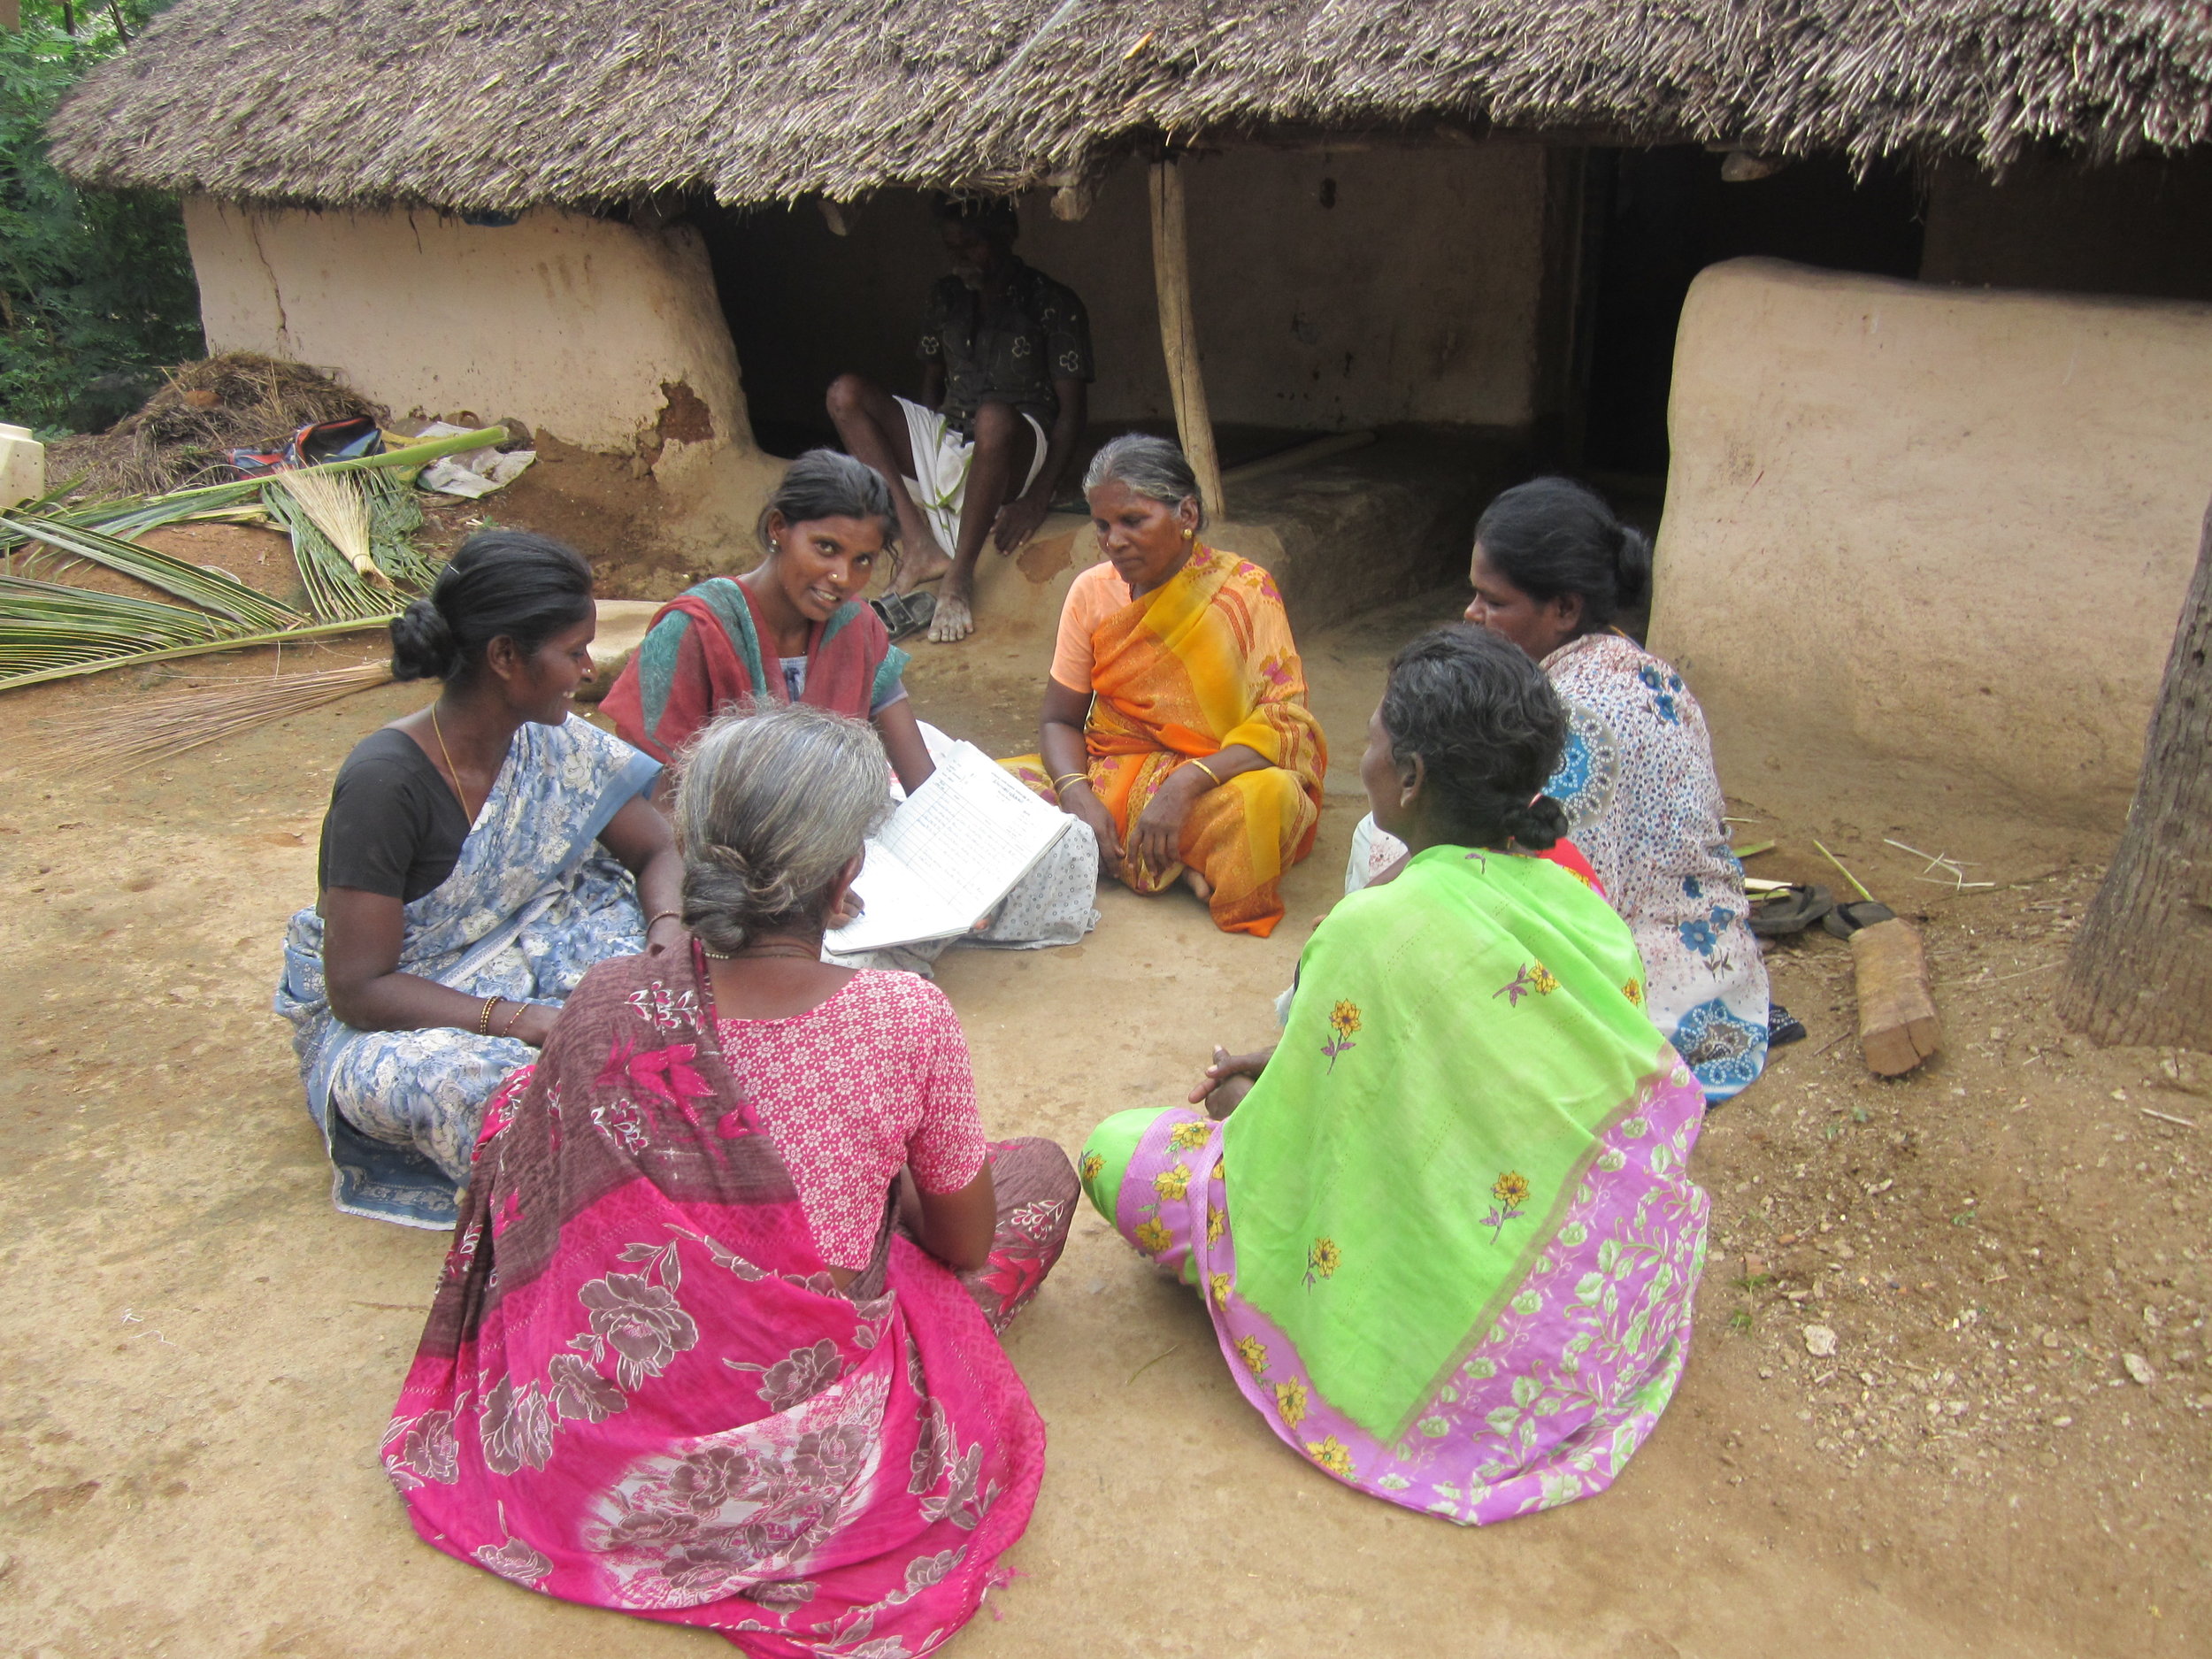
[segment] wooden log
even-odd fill
[[[1181,446],[1199,482],[1202,506],[1210,516],[1219,518],[1225,511],[1218,457],[1200,368],[1190,289],[1185,196],[1179,163],[1171,159],[1152,164],[1149,179],[1156,284],[1164,348]]]
[[[1865,926],[1851,935],[1862,1050],[1866,1064],[1878,1075],[1896,1077],[1910,1071],[1938,1052],[1941,1033],[1920,934],[1903,919],[1890,919]]]

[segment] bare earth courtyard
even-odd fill
[[[1017,1571],[949,1653],[1606,1655],[2148,1655],[2200,1653],[2212,1618],[2212,1382],[2204,1320],[2212,1300],[2212,1057],[2084,1047],[2056,1028],[2047,988],[2110,842],[2032,841],[1947,803],[1946,826],[1853,822],[1847,790],[1819,811],[1811,760],[1806,779],[1724,779],[1779,849],[1757,873],[1817,877],[1816,833],[1901,909],[1924,914],[1947,1040],[1937,1063],[1895,1084],[1868,1076],[1852,1043],[1848,949],[1824,934],[1771,952],[1777,995],[1811,1028],[1747,1094],[1712,1114],[1694,1170],[1714,1196],[1715,1233],[1686,1381],[1650,1445],[1609,1494],[1478,1532],[1395,1509],[1339,1486],[1283,1448],[1230,1386],[1203,1312],[1085,1210],[1057,1271],[1008,1344],[1049,1427],[1049,1469]],[[725,1651],[717,1638],[544,1601],[419,1545],[376,1462],[378,1437],[417,1338],[444,1238],[338,1216],[271,991],[284,917],[313,896],[315,840],[332,773],[353,741],[422,699],[421,687],[390,687],[112,784],[19,764],[44,718],[145,694],[119,676],[5,703],[0,867],[8,897],[0,964],[0,1238],[8,1290],[0,1325],[0,1650],[33,1659],[165,1655],[414,1655],[460,1647],[542,1658]],[[1194,901],[1103,893],[1096,934],[1060,952],[950,954],[940,973],[969,1031],[988,1128],[1076,1143],[1109,1110],[1180,1098],[1212,1042],[1256,1046],[1310,926],[1337,894],[1358,799],[1358,740],[1392,646],[1455,604],[1443,595],[1302,640],[1333,761],[1319,847],[1287,885],[1291,917],[1270,941],[1217,934]],[[987,619],[967,648],[920,648],[909,681],[924,716],[1002,755],[1031,747],[1042,635]],[[1951,894],[1882,841],[1939,833],[1995,888]],[[1809,1352],[1807,1325],[1836,1333],[1832,1356]]]

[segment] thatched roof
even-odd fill
[[[705,191],[733,205],[821,195],[848,200],[885,186],[1024,188],[1157,140],[1464,123],[1476,129],[1580,132],[1640,142],[1728,142],[1772,155],[1968,156],[1995,167],[2045,145],[2102,160],[2212,138],[2212,6],[2200,0],[180,0],[123,56],[94,73],[54,120],[54,157],[78,180],[299,204],[409,203],[468,211],[626,200],[664,190]]]

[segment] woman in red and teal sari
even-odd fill
[[[1217,1058],[1194,1098],[1209,1108],[1124,1111],[1099,1125],[1080,1163],[1088,1196],[1136,1248],[1201,1291],[1233,1381],[1287,1446],[1337,1479],[1388,1501],[1463,1523],[1488,1523],[1597,1493],[1611,1483],[1655,1425],[1682,1374],[1705,1243],[1708,1200],[1686,1173],[1704,1104],[1697,1082],[1644,1011],[1641,965],[1626,926],[1583,878],[1539,854],[1565,830],[1558,803],[1538,795],[1565,741],[1565,712],[1535,663],[1495,634],[1460,625],[1417,638],[1394,659],[1361,771],[1378,823],[1412,849],[1396,879],[1346,897],[1305,947],[1281,1041],[1270,1054]]]
[[[670,799],[681,752],[717,715],[764,703],[800,703],[872,724],[902,790],[910,794],[927,780],[949,738],[918,719],[902,677],[909,658],[862,595],[895,549],[897,526],[888,488],[879,475],[852,457],[817,449],[795,460],[761,516],[764,558],[741,578],[710,578],[665,604],[601,705],[625,741],[670,766],[656,798]],[[967,942],[1019,949],[1077,943],[1096,922],[1097,844],[1087,825],[1078,822],[1010,891]],[[872,954],[871,962],[925,972],[949,941]]]

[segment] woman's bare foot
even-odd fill
[[[1181,878],[1197,898],[1202,902],[1210,902],[1214,890],[1211,885],[1195,868],[1185,866]]]
[[[949,567],[949,572],[938,593],[927,638],[935,642],[955,642],[967,638],[973,629],[972,605],[972,575]]]

